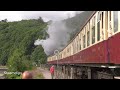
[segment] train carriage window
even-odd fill
[[[85,43],[86,45],[85,40],[85,34],[83,37],[83,48],[85,48]]]
[[[80,42],[79,49],[80,51],[81,49],[81,44]]]
[[[79,41],[78,43],[78,52],[79,50]],[[78,40],[79,40],[79,39],[78,38]]]
[[[77,38],[77,53],[79,49],[79,35]]]
[[[81,36],[79,39],[79,50],[81,50]]]
[[[95,18],[94,16],[93,20],[92,33],[92,44],[96,43],[95,42]]]
[[[101,40],[100,39],[100,24],[101,16],[100,12],[98,12],[97,25],[97,41]]]
[[[73,53],[75,53],[75,41],[73,41]]]
[[[101,21],[100,20],[101,15],[99,11],[98,14],[97,21]]]
[[[88,30],[90,30],[90,20],[89,22],[89,26]]]
[[[111,22],[111,11],[109,11],[109,16]]]
[[[73,55],[74,53],[74,40],[72,43],[73,51]]]
[[[103,17],[104,19],[103,15],[103,11],[102,13],[102,18],[101,16],[102,20],[102,30],[103,28]]]
[[[113,12],[114,16],[114,32],[118,31],[118,11],[115,11]]]
[[[76,41],[74,39],[74,53],[76,53]]]
[[[69,47],[67,50],[67,53],[69,53]]]
[[[96,43],[95,42],[95,25],[92,29],[92,44]]]
[[[94,27],[95,25],[95,19],[96,17],[94,15]]]
[[[97,41],[101,40],[100,39],[100,22],[98,22],[97,25]]]
[[[90,32],[88,30],[87,35],[87,46],[91,45],[90,44]]]
[[[69,49],[70,49],[69,52],[70,51],[69,54],[70,52],[70,56],[71,54],[71,45]]]
[[[76,38],[76,53],[78,50],[78,35]]]

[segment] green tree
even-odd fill
[[[36,58],[33,59],[34,55],[33,53],[37,52],[40,53],[36,55],[43,54],[43,57],[40,58],[46,58],[46,56],[44,52],[43,48],[39,48],[40,50],[40,52],[37,51],[39,50],[35,49],[39,47],[40,46],[35,46],[34,43],[38,38],[41,39],[45,38],[47,34],[45,30],[46,30],[47,26],[47,22],[46,24],[41,18],[39,19],[24,20],[13,22],[0,22],[0,65],[7,65],[9,69],[9,71],[15,71],[13,72],[19,71],[17,72],[22,72],[26,70],[30,70],[34,67],[32,63],[37,61]],[[6,77],[11,78],[19,78],[19,76],[17,75],[9,75]],[[41,59],[44,60],[46,59]],[[42,62],[44,62],[43,60]]]
[[[37,63],[38,65],[38,63],[45,64],[47,60],[47,56],[46,55],[43,51],[43,50],[42,46],[37,46],[32,54],[31,59]]]

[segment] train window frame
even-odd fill
[[[83,35],[83,49],[86,48],[85,45],[86,44],[85,41],[85,35]]]
[[[79,52],[79,35],[77,35],[77,52]]]
[[[109,11],[109,20],[112,21],[112,13],[113,12]]]
[[[97,36],[95,35],[95,24],[94,24],[94,21],[95,21],[95,16],[94,15],[92,20],[92,33],[91,34],[92,34],[92,44],[95,44],[95,36]],[[94,32],[94,33],[93,33]],[[94,35],[93,35],[94,34]]]
[[[101,12],[98,12],[97,15],[97,41],[100,41],[100,37],[101,25],[100,26],[101,22]],[[99,25],[99,29],[98,27]]]
[[[65,48],[63,51],[63,58],[65,58]]]
[[[75,38],[75,54],[76,52],[76,48],[77,50],[76,45],[77,47],[76,36]]]
[[[93,19],[93,25],[91,26],[95,26],[95,20],[96,16],[94,14],[92,21]]]
[[[108,22],[109,18],[108,19],[109,12],[108,11],[104,11],[105,15],[104,19],[105,18],[104,24],[105,23],[104,31],[105,30],[104,32],[105,40],[108,39],[108,28],[109,22],[108,24],[109,20]]]
[[[78,51],[78,46],[77,43],[78,45],[78,40],[76,35],[76,54]]]
[[[91,20],[89,21],[89,25],[90,37],[90,43],[89,48],[92,44],[92,36],[91,31],[92,33],[92,29],[91,26],[92,28],[91,24]]]
[[[87,47],[90,46],[90,31],[87,31]],[[89,35],[88,35],[89,32]],[[89,37],[88,37],[89,36]],[[89,41],[88,41],[89,40]]]
[[[66,54],[65,50],[64,49],[64,58]]]
[[[72,43],[73,55],[74,53],[74,41],[73,39]]]
[[[104,26],[103,28],[104,24],[104,12],[101,12],[101,24],[102,22],[101,26],[103,30]]]
[[[69,46],[69,55],[71,55],[71,43]]]
[[[81,33],[79,33],[79,51],[81,51]]]
[[[75,54],[77,51],[77,42],[75,37]]]
[[[86,26],[85,26],[82,31],[82,49],[83,51],[86,47],[86,39],[85,41],[86,37],[86,34],[85,29],[86,31]],[[84,38],[85,36],[85,40]]]
[[[92,44],[96,43],[95,42],[95,25],[92,29]]]
[[[74,38],[74,55],[76,52],[76,48],[75,50],[76,47],[75,40]]]
[[[89,25],[89,21],[86,25],[85,34],[85,40],[86,38],[85,43],[85,48],[86,48],[90,47],[86,44],[88,44],[88,36],[87,33],[90,32]],[[89,37],[90,38],[90,35]],[[89,39],[89,40],[90,40],[90,39]]]
[[[75,54],[75,38],[73,41],[73,54]]]
[[[100,10],[97,14],[97,21],[98,23],[101,19],[101,14]]]
[[[67,48],[67,57],[69,54],[69,45]]]
[[[73,43],[72,41],[70,45],[71,49],[71,53],[70,51],[71,55],[73,55]]]
[[[101,32],[100,27],[100,22],[98,22],[97,25],[97,41],[100,41],[100,30]]]
[[[63,55],[61,51],[61,58],[62,60],[62,55]]]
[[[118,11],[113,11],[113,27],[115,28],[113,30],[114,33],[118,32],[118,26],[120,25],[118,24],[119,21],[118,19],[120,18],[118,17]],[[117,26],[116,25],[115,19],[117,20]],[[117,27],[117,30],[116,30]],[[116,13],[117,13],[117,14]],[[117,15],[117,16],[116,15]],[[117,19],[116,18],[117,18]]]
[[[69,53],[69,46],[67,49],[67,53]]]
[[[67,46],[65,49],[65,57],[67,57]]]

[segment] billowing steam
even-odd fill
[[[71,28],[66,27],[65,21],[64,23],[61,19],[61,21],[55,21],[50,24],[48,28],[47,33],[49,34],[49,38],[48,38],[45,40],[39,40],[39,39],[35,41],[35,43],[33,44],[38,45],[42,45],[43,49],[44,47],[44,53],[45,51],[46,55],[50,55],[54,54],[55,49],[56,50],[60,50],[59,51],[63,49],[67,44],[70,39],[70,32],[71,34],[73,30],[69,29]],[[78,13],[74,12],[75,14],[72,14],[72,15],[73,16]],[[71,18],[69,16],[72,16],[71,15],[69,15],[68,14],[68,18]]]
[[[43,49],[44,47],[44,52],[48,55],[50,55],[54,53],[54,50],[59,50],[63,49],[66,44],[67,46],[67,42],[68,42],[70,38],[70,34],[71,30],[67,28],[64,22],[60,21],[56,21],[54,22],[53,22],[50,24],[48,29],[47,32],[49,34],[49,38],[48,38],[45,40],[39,40],[39,39],[35,41],[35,43],[33,44],[38,45],[42,45]]]

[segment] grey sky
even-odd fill
[[[54,20],[60,20],[68,17],[69,15],[70,17],[74,16],[76,11],[0,11],[0,20],[2,20],[7,18],[9,22],[10,21],[18,21],[24,19],[36,19],[40,16],[45,20],[43,21]]]

